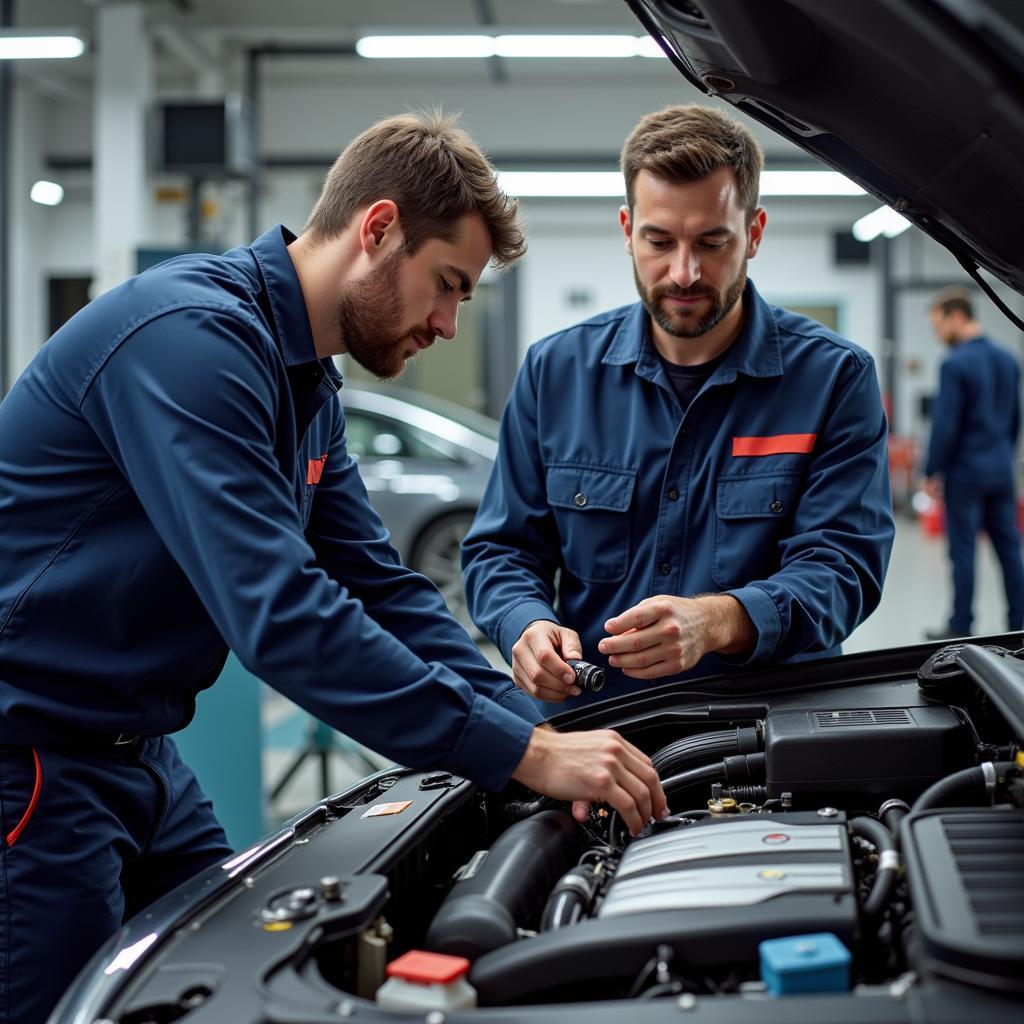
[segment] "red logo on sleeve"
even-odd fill
[[[310,459],[308,463],[306,483],[312,485],[318,484],[322,476],[325,463],[327,458],[327,453],[316,459]]]

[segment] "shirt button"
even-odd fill
[[[679,492],[674,488],[668,491],[668,498],[672,501],[678,500],[679,496]]]
[[[782,512],[784,507],[782,502],[778,500],[774,500],[770,506],[770,511],[777,514]]]
[[[662,575],[666,575],[670,574],[671,570],[671,566],[667,563],[663,563],[660,567],[660,572]]]
[[[581,491],[575,495],[573,500],[575,505],[582,508],[587,504],[587,498]]]
[[[682,436],[689,436],[692,432],[691,426],[682,426],[681,433]]]

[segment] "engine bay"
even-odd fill
[[[834,679],[812,685],[784,673],[751,681],[744,692],[662,686],[639,701],[613,700],[555,720],[556,728],[613,727],[648,752],[663,782],[672,814],[631,836],[610,808],[592,807],[587,822],[578,823],[565,805],[514,786],[489,794],[446,772],[385,771],[303,813],[281,832],[198,881],[192,901],[178,897],[171,920],[161,905],[118,939],[122,950],[146,926],[161,939],[138,967],[85,993],[99,1017],[125,1024],[154,1021],[390,1019],[394,1008],[436,1016],[437,985],[391,971],[407,955],[463,958],[459,984],[471,1001],[442,1005],[471,1019],[620,1019],[624,1010],[653,1020],[698,1010],[713,1020],[961,1020],[969,1013],[1020,1012],[1024,1004],[1024,753],[1024,664],[1015,651],[996,645],[937,649],[912,675],[866,655],[852,680],[848,659],[835,659]],[[398,984],[403,1002],[381,998]]]

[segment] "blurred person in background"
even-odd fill
[[[1016,358],[985,336],[967,292],[952,288],[937,295],[928,309],[929,319],[937,340],[950,350],[941,367],[938,394],[932,404],[932,426],[924,470],[923,490],[934,500],[943,499],[953,586],[953,609],[946,624],[925,634],[932,640],[972,635],[976,537],[982,529],[988,534],[1001,567],[1007,603],[1007,630],[1024,629],[1024,576],[1018,532],[1015,457],[1020,424],[1020,373]]]

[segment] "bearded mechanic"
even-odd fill
[[[530,347],[502,419],[499,455],[476,518],[462,546],[469,612],[510,662],[516,682],[550,713],[584,700],[566,659],[584,659],[609,666],[601,698],[631,691],[644,682],[732,671],[754,664],[830,655],[879,602],[894,533],[887,466],[887,428],[871,356],[817,322],[764,302],[746,273],[763,240],[767,217],[758,200],[762,152],[749,130],[717,109],[686,104],[643,117],[621,153],[627,196],[619,217],[640,300],[562,331]]]
[[[427,580],[401,566],[346,450],[335,354],[346,352],[381,378],[397,375],[411,355],[455,334],[458,304],[469,299],[488,260],[507,266],[525,249],[514,205],[496,186],[493,171],[468,135],[439,113],[386,119],[363,133],[340,156],[300,237],[280,227],[222,256],[184,256],[136,277],[92,302],[46,343],[0,406],[0,795],[4,828],[0,896],[0,1021],[36,1024],[93,952],[129,915],[231,852],[210,806],[167,735],[189,723],[197,693],[215,681],[230,647],[248,669],[321,719],[407,766],[448,768],[495,789],[511,778],[560,799],[609,801],[637,831],[649,816],[667,813],[662,790],[648,758],[612,732],[565,734],[535,727],[541,716],[511,681],[488,665]]]

